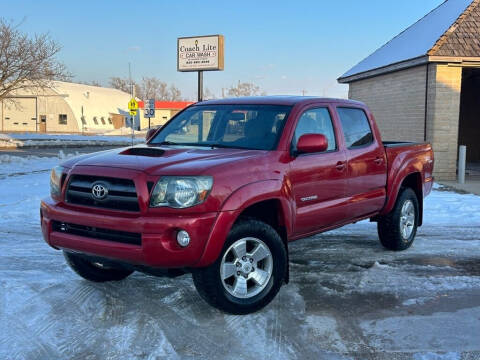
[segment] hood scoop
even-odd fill
[[[165,152],[166,151],[158,148],[146,147],[134,147],[126,150],[120,153],[122,155],[144,156],[149,157],[162,157]]]

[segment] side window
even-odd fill
[[[307,134],[321,134],[325,135],[328,141],[328,147],[327,151],[331,151],[336,149],[336,142],[334,130],[330,114],[327,108],[316,108],[305,111],[301,116],[297,124],[294,136],[294,140],[293,145],[296,146],[298,140],[302,135]]]
[[[367,117],[365,113],[362,109],[352,108],[342,108],[340,106],[337,110],[342,126],[347,148],[353,148],[367,145],[373,143],[373,134]]]

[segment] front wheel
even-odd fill
[[[405,188],[400,193],[393,209],[390,213],[380,218],[377,225],[379,238],[383,246],[388,249],[398,251],[404,250],[410,247],[414,240],[417,230],[419,214],[419,206],[417,197],[414,191],[409,188]]]
[[[223,311],[233,314],[246,314],[254,312],[266,306],[277,294],[285,278],[287,263],[287,256],[285,247],[278,233],[270,226],[260,221],[253,219],[242,220],[233,227],[224,245],[222,252],[216,262],[208,267],[196,270],[192,274],[195,286],[201,297],[209,304]]]

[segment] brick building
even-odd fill
[[[349,98],[364,102],[372,109],[385,140],[427,141],[432,143],[436,156],[435,175],[438,179],[447,180],[455,179],[457,163],[458,145],[467,145],[467,164],[480,163],[480,0],[447,0],[340,77],[338,82],[349,84]]]

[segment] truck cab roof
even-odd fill
[[[236,105],[240,104],[249,105],[247,104],[256,105],[289,105],[291,106],[299,104],[306,104],[314,102],[339,103],[347,105],[365,106],[362,102],[346,99],[328,98],[308,96],[293,96],[279,95],[277,96],[262,96],[242,97],[218,99],[202,101],[195,104],[196,105]]]

